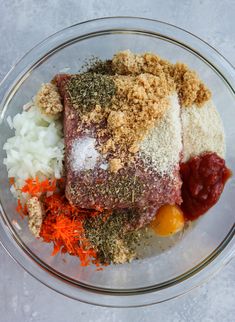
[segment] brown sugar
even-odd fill
[[[203,106],[205,102],[209,101],[211,97],[211,93],[209,89],[202,83],[200,83],[198,93],[197,91],[197,96],[195,102],[194,102],[198,107],[202,107]]]
[[[200,107],[205,102],[209,99],[211,95],[209,90],[205,86],[199,79],[195,71],[190,70],[186,64],[176,63],[173,70],[173,76],[176,87],[178,93],[180,104],[185,107],[191,107],[194,103]]]
[[[108,116],[107,120],[107,124],[108,128],[112,129],[114,130],[118,128],[123,127],[126,125],[126,116],[125,112],[119,111],[111,111]]]
[[[116,94],[113,99],[111,109],[108,116],[107,130],[108,130],[116,144],[122,147],[122,151],[125,147],[130,151],[138,152],[138,144],[146,135],[150,129],[154,126],[156,119],[160,118],[168,107],[169,105],[169,96],[175,88],[169,84],[163,75],[158,77],[150,74],[141,74],[136,76],[118,76],[115,78],[116,90]]]
[[[119,171],[122,167],[121,159],[114,158],[114,159],[109,160],[109,167],[110,171],[114,173],[118,172],[118,169]]]
[[[211,95],[209,90],[202,82],[198,77],[195,71],[191,70],[186,64],[179,63],[173,64],[166,60],[162,59],[158,56],[150,53],[146,53],[142,55],[133,54],[128,50],[116,54],[113,59],[112,64],[113,68],[117,74],[128,75],[137,75],[141,73],[149,73],[158,76],[164,74],[168,82],[174,82],[176,87],[177,92],[179,97],[180,103],[182,107],[186,107],[190,106],[195,103],[199,108],[204,103],[210,99]]]

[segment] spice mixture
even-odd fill
[[[190,70],[185,64],[178,63],[174,65],[167,61],[153,54],[136,55],[128,51],[116,54],[112,61],[95,63],[88,73],[84,73],[76,76],[72,76],[68,83],[67,87],[68,95],[73,106],[81,112],[81,120],[77,126],[81,128],[92,123],[98,125],[97,135],[99,139],[97,143],[99,151],[104,155],[110,152],[112,156],[109,161],[110,171],[117,172],[128,160],[133,161],[133,156],[139,151],[140,143],[154,126],[157,120],[161,119],[170,105],[170,97],[176,90],[181,106],[186,107],[194,103],[198,106],[202,106],[204,102],[210,98],[210,92],[200,80],[195,72]]]
[[[69,97],[73,105],[78,113],[86,113],[92,111],[96,105],[103,106],[108,106],[111,102],[112,98],[115,93],[116,88],[113,79],[109,76],[89,72],[84,74],[76,75],[71,77],[68,83],[68,91]]]
[[[85,224],[85,228],[86,236],[97,251],[98,257],[102,263],[111,263],[109,262],[120,263],[129,262],[136,256],[135,249],[136,244],[140,241],[140,235],[137,230],[137,232],[125,232],[126,223],[130,220],[130,213],[123,211],[122,212],[114,211],[112,214],[104,212],[102,216],[91,217],[86,220]]]

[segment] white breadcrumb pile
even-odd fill
[[[8,171],[8,177],[14,177],[16,187],[21,187],[27,178],[34,178],[37,176],[40,178],[61,178],[63,171],[64,149],[64,143],[62,129],[62,123],[54,117],[43,115],[38,108],[33,105],[33,102],[28,110],[17,114],[12,120],[8,118],[9,125],[15,132],[13,136],[8,139],[3,148],[6,152],[6,157],[3,162],[6,166]]]
[[[44,215],[44,212],[43,207],[41,203],[37,197],[33,197],[29,199],[26,204],[27,205],[28,217],[28,227],[35,237],[39,237],[43,219]]]
[[[221,119],[212,99],[204,104],[202,108],[197,108],[197,106],[192,106],[186,109],[182,109],[181,113],[183,133],[183,143],[184,147],[183,152],[183,161],[186,162],[192,157],[199,155],[204,152],[212,151],[217,153],[221,158],[225,158],[225,138],[223,126]]]
[[[55,115],[63,111],[63,106],[62,104],[60,95],[57,88],[54,84],[50,83],[44,83],[46,84],[42,84],[42,85],[36,96],[35,100],[38,107],[40,108],[42,113],[48,115]]]
[[[161,119],[157,120],[155,126],[140,144],[140,153],[142,158],[147,165],[151,165],[161,175],[167,174],[171,175],[176,167],[179,163],[180,159],[180,154],[182,150],[182,132],[180,116],[180,108],[176,92],[170,98],[170,106],[164,114]]]

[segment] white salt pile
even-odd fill
[[[89,170],[94,169],[95,166],[100,156],[98,152],[95,147],[96,143],[96,139],[94,138],[88,137],[85,137],[74,140],[72,147],[71,156],[70,163],[71,161],[71,167],[73,171]]]

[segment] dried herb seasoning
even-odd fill
[[[130,217],[135,216],[135,210],[116,210],[111,213],[104,213],[100,215],[93,217],[88,217],[85,222],[84,226],[86,238],[88,238],[90,242],[96,250],[98,255],[99,260],[103,263],[120,263],[130,261],[135,257],[135,245],[139,243],[141,237],[139,231],[127,232],[126,229],[126,225],[130,218]]]
[[[88,72],[90,72],[105,75],[115,75],[115,73],[112,68],[112,60],[107,60],[103,61],[97,58],[92,61],[91,62],[89,66],[88,64]]]
[[[125,174],[120,173],[111,174],[104,180],[99,181],[99,179],[92,184],[89,183],[89,179],[93,174],[92,170],[87,170],[82,172],[82,175],[84,179],[83,187],[86,194],[92,196],[96,199],[98,198],[102,200],[105,198],[111,199],[114,205],[117,201],[128,202],[132,202],[133,205],[140,198],[142,194],[146,192],[147,186],[141,180],[138,176],[131,175],[133,173]],[[77,194],[77,182],[72,182],[70,189],[70,194],[74,196]]]
[[[68,94],[70,98],[71,102],[76,110],[83,112],[81,113],[86,113],[92,111],[95,106],[98,105],[103,106],[101,107],[108,106],[111,102],[112,98],[115,94],[116,90],[115,84],[111,76],[104,75],[91,72],[75,75],[71,77],[67,85]]]
[[[96,56],[92,56],[84,60],[83,64],[80,69],[79,72],[80,73],[90,72],[93,73],[105,75],[115,75],[115,73],[112,67],[112,60],[102,60],[98,57]]]

